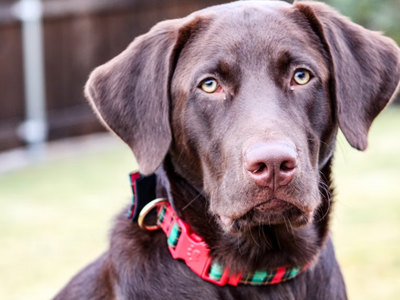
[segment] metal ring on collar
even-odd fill
[[[160,225],[156,225],[148,226],[144,223],[144,220],[146,216],[150,211],[158,206],[168,202],[166,198],[158,198],[154,200],[153,200],[146,205],[144,207],[141,211],[138,218],[138,224],[141,229],[146,230],[152,231],[156,230],[160,228]]]

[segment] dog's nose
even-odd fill
[[[296,172],[297,162],[297,151],[293,146],[286,142],[268,142],[270,143],[255,144],[248,148],[244,157],[244,164],[245,170],[252,180],[259,186],[265,186],[274,189],[286,185],[291,182]]]

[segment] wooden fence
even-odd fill
[[[43,27],[45,62],[47,112],[49,129],[49,139],[53,139],[86,134],[104,129],[99,123],[84,99],[82,93],[83,87],[91,70],[118,54],[137,36],[147,31],[156,23],[161,20],[185,16],[190,13],[201,8],[227,1],[209,0],[43,0],[43,7],[44,22]],[[24,144],[17,132],[17,128],[24,120],[25,112],[22,55],[21,24],[13,15],[12,8],[16,1],[6,0],[0,0],[0,151],[13,148]]]
[[[49,130],[49,139],[53,139],[85,134],[98,131],[103,129],[86,103],[83,97],[82,90],[88,75],[93,68],[105,62],[119,53],[137,36],[147,31],[160,20],[185,16],[191,12],[207,6],[228,1],[208,0],[43,0],[45,66],[47,111]],[[0,0],[0,151],[20,146],[24,144],[17,132],[17,128],[24,120],[24,91],[23,78],[21,25],[12,12],[12,8],[16,0]]]

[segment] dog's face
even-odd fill
[[[319,165],[324,163],[329,154],[325,146],[321,154],[321,144],[329,144],[336,129],[333,120],[331,100],[329,96],[329,73],[323,47],[314,34],[310,35],[307,26],[303,28],[272,3],[271,8],[254,6],[234,8],[221,12],[213,22],[182,50],[171,82],[173,148],[172,158],[177,170],[203,190],[210,200],[210,212],[215,215],[225,229],[235,231],[248,224],[253,225],[283,223],[288,220],[294,226],[308,223],[319,204],[318,173]]]
[[[122,54],[93,73],[85,91],[104,122],[126,142],[131,146],[143,173],[152,173],[169,153],[174,169],[209,200],[209,211],[226,232],[242,231],[252,226],[290,222],[292,226],[302,226],[313,220],[313,215],[321,203],[319,192],[320,170],[332,155],[336,133],[339,125],[350,143],[361,151],[367,146],[367,133],[372,121],[388,102],[396,89],[400,76],[399,50],[392,41],[349,22],[324,5],[316,3],[290,5],[282,2],[245,1],[214,7],[196,13],[184,19],[161,23],[146,35],[140,37]]]

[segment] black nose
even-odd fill
[[[244,163],[245,170],[250,178],[259,186],[265,186],[272,189],[289,184],[292,180],[296,172],[297,162],[297,151],[293,146],[286,142],[268,142],[270,143],[254,144],[245,152]]]

